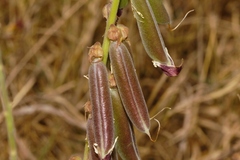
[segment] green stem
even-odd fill
[[[88,145],[88,140],[85,140],[85,142],[84,155],[83,160],[88,160],[89,150],[89,146],[88,148],[89,143]]]
[[[105,65],[107,63],[108,55],[109,46],[110,42],[107,36],[107,33],[110,27],[110,25],[115,23],[117,17],[117,13],[120,0],[113,0],[112,3],[110,13],[108,18],[107,23],[105,30],[104,38],[102,47],[103,49],[104,54],[103,57],[103,61]]]
[[[4,115],[5,117],[7,129],[8,138],[9,152],[9,159],[12,160],[17,160],[17,153],[15,137],[15,130],[14,119],[12,113],[12,106],[9,100],[8,93],[6,88],[5,79],[3,71],[2,56],[1,50],[0,52],[0,95],[2,103]]]

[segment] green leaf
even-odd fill
[[[148,0],[152,9],[156,20],[158,24],[168,24],[170,23],[170,19],[168,14],[163,4],[162,0]]]
[[[125,7],[125,5],[126,7],[129,2],[129,0],[120,0],[119,7],[119,9],[121,9]]]

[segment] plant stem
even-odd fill
[[[107,20],[107,24],[105,30],[104,38],[102,47],[103,49],[104,54],[103,57],[103,61],[105,65],[107,63],[108,55],[109,46],[110,42],[107,36],[107,33],[110,27],[110,25],[115,23],[117,15],[118,8],[120,0],[113,0],[112,3],[109,16]]]
[[[89,143],[88,145],[88,140],[85,140],[84,154],[83,160],[88,160],[89,150],[89,146],[88,148]]]
[[[14,119],[12,113],[12,108],[11,104],[9,100],[8,93],[6,87],[4,74],[3,70],[2,55],[1,50],[0,52],[0,95],[2,103],[3,110],[6,122],[8,138],[9,152],[9,159],[12,160],[17,160],[17,154],[15,137],[15,130]]]

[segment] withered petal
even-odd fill
[[[177,66],[173,66],[161,65],[160,67],[165,74],[170,77],[177,76],[180,72],[182,70],[182,66],[176,67]]]
[[[167,76],[172,77],[176,76],[181,72],[183,63],[183,59],[182,62],[179,66],[171,65],[163,64],[156,61],[153,61],[153,63],[154,67],[158,67],[161,68],[161,69]]]

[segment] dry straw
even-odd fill
[[[152,143],[146,135],[136,132],[136,141],[143,159],[183,160],[188,159],[202,160],[217,159],[239,159],[240,141],[240,108],[240,102],[239,98],[240,90],[240,76],[239,37],[240,33],[239,10],[239,0],[207,1],[192,0],[187,3],[183,0],[176,1],[164,0],[164,4],[172,20],[172,26],[176,26],[188,10],[192,9],[196,10],[188,16],[177,30],[170,33],[166,27],[161,24],[160,28],[169,52],[174,60],[184,58],[184,66],[179,76],[174,78],[168,78],[152,66],[151,60],[147,57],[140,40],[135,20],[131,11],[131,6],[125,8],[119,21],[129,27],[129,35],[133,52],[134,64],[138,74],[145,98],[149,107],[150,117],[162,109],[170,106],[171,110],[165,110],[156,117],[161,123],[161,130],[157,143]],[[106,1],[93,0],[89,1],[85,0],[53,1],[44,0],[40,1],[11,1],[1,0],[0,5],[0,43],[8,92],[10,100],[14,99],[25,86],[28,91],[23,94],[17,102],[13,112],[17,133],[20,159],[45,159],[52,160],[67,159],[76,152],[81,155],[84,151],[86,122],[83,107],[88,98],[88,80],[82,76],[88,73],[87,48],[97,41],[101,41],[105,27],[105,20],[100,13]],[[1,150],[0,159],[8,159],[8,150],[7,133],[5,124],[6,120],[3,113],[2,107],[0,107],[0,146]],[[74,11],[72,7],[77,7],[74,13],[66,19],[63,18],[65,14]],[[157,130],[157,124],[152,122],[151,127]],[[54,24],[61,21],[61,25],[55,28]],[[33,55],[26,59],[26,55]],[[31,79],[36,79],[33,84]]]

